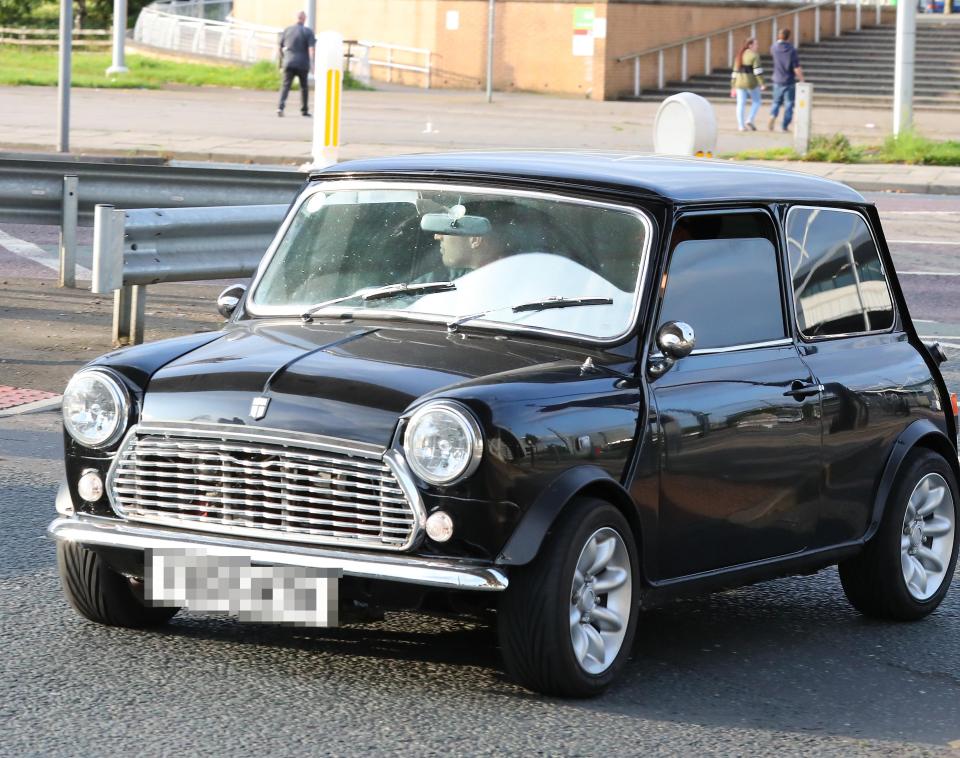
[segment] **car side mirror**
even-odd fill
[[[693,328],[689,324],[679,321],[670,321],[661,326],[657,334],[657,345],[665,355],[675,360],[687,357],[694,349],[696,340]]]
[[[674,364],[678,360],[691,354],[695,346],[695,335],[692,327],[684,322],[676,321],[670,321],[661,326],[656,335],[656,344],[661,352],[650,356],[647,368],[648,375],[654,379],[666,373]]]
[[[229,319],[234,313],[245,293],[247,288],[245,284],[235,284],[228,287],[221,292],[217,299],[217,310],[225,319]]]

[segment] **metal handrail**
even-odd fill
[[[618,57],[616,61],[621,62],[654,53],[667,50],[721,35],[726,33],[733,32],[786,16],[791,16],[821,7],[832,5],[842,5],[836,0],[820,0],[820,1],[778,13],[760,17],[748,21],[725,27],[706,33],[689,37],[663,45],[646,49],[642,51]]]
[[[688,79],[687,51],[689,44],[704,43],[704,75],[710,75],[713,69],[712,58],[712,40],[718,36],[727,35],[728,57],[732,64],[733,54],[733,33],[743,29],[751,28],[751,36],[756,36],[756,27],[763,23],[773,23],[773,36],[776,37],[777,23],[783,17],[792,16],[797,19],[795,39],[796,46],[800,46],[799,15],[809,11],[814,12],[817,18],[814,34],[814,41],[819,44],[821,35],[819,15],[822,8],[833,5],[836,9],[834,36],[838,37],[842,34],[841,7],[853,4],[855,12],[855,27],[858,32],[862,24],[862,8],[868,2],[875,7],[877,26],[881,21],[883,7],[889,5],[888,0],[840,0],[817,0],[791,9],[759,17],[640,51],[617,57],[616,62],[634,61],[634,96],[640,96],[640,59],[648,55],[658,54],[658,89],[665,88],[664,56],[665,52],[679,49],[681,53],[681,82]]]

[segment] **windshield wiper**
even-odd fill
[[[461,325],[473,320],[478,319],[495,312],[510,309],[513,313],[538,311],[561,308],[600,305],[609,305],[613,304],[612,298],[600,297],[582,297],[576,298],[552,297],[547,299],[493,309],[465,316],[447,323],[447,329],[454,332]]]
[[[359,298],[364,302],[395,297],[410,293],[425,294],[436,292],[455,290],[456,286],[453,282],[446,281],[442,282],[429,282],[409,284],[405,283],[391,284],[371,289],[364,288],[348,295],[320,302],[312,306],[300,316],[305,323],[311,321],[314,314],[326,307],[355,298]]]

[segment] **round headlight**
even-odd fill
[[[408,463],[415,474],[429,484],[446,485],[467,477],[476,470],[482,456],[483,444],[480,427],[470,412],[457,404],[446,401],[437,401],[426,405],[415,412],[411,418],[404,435],[404,450]]]
[[[129,405],[126,389],[106,372],[95,370],[84,370],[74,375],[69,382],[62,398],[62,410],[65,428],[75,440],[85,446],[94,448],[106,446],[116,441],[125,429]]]

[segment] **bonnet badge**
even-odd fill
[[[270,399],[267,397],[257,397],[253,399],[250,410],[250,416],[255,420],[261,420],[266,414]]]

